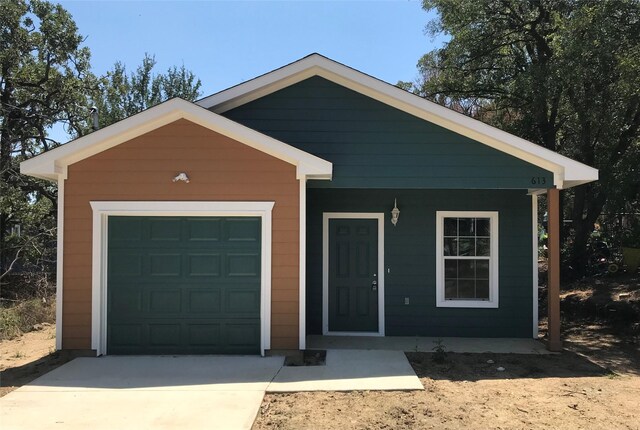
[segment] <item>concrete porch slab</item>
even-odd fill
[[[374,390],[420,390],[424,389],[403,352],[399,351],[338,349],[339,350],[327,350],[326,365],[318,366],[283,367],[267,388],[267,392],[331,391]]]
[[[358,336],[312,336],[307,336],[307,349],[352,349],[385,350],[412,352],[432,352],[437,340],[442,340],[442,344],[447,352],[468,353],[483,353],[487,352],[496,353],[537,354],[551,354],[542,342],[533,339],[519,338],[474,338],[444,337],[440,338],[432,337],[380,337]]]

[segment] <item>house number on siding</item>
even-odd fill
[[[536,185],[542,185],[546,184],[546,178],[544,177],[532,177],[531,180],[531,184]]]

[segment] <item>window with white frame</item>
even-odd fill
[[[493,308],[498,307],[498,212],[438,211],[436,215],[436,250],[437,254],[436,279],[437,307],[476,307]]]

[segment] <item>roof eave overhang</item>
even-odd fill
[[[185,119],[247,145],[296,166],[298,179],[312,175],[325,179],[331,179],[332,171],[332,163],[265,135],[177,97],[112,125],[25,161],[20,164],[21,173],[43,179],[54,180],[66,178],[68,166],[98,153],[104,151],[149,132],[162,126],[181,119]]]
[[[219,114],[314,76],[319,76],[410,114],[477,141],[553,173],[555,187],[562,189],[598,180],[597,170],[528,141],[410,93],[395,86],[317,54],[313,54],[300,60],[256,78],[199,100],[197,104]]]

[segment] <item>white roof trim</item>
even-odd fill
[[[170,123],[180,119],[185,119],[219,133],[296,166],[298,179],[305,177],[311,177],[315,179],[332,179],[332,163],[265,135],[180,98],[174,98],[121,121],[25,161],[20,164],[21,173],[41,178],[54,180],[60,175],[66,176],[67,167],[72,164]]]
[[[549,150],[533,143],[437,104],[339,63],[317,54],[313,54],[300,60],[261,76],[200,100],[197,104],[214,112],[221,113],[259,98],[316,75],[322,77],[415,116],[487,145],[498,150],[554,173],[554,185],[558,188],[567,188],[598,180],[598,170]]]

